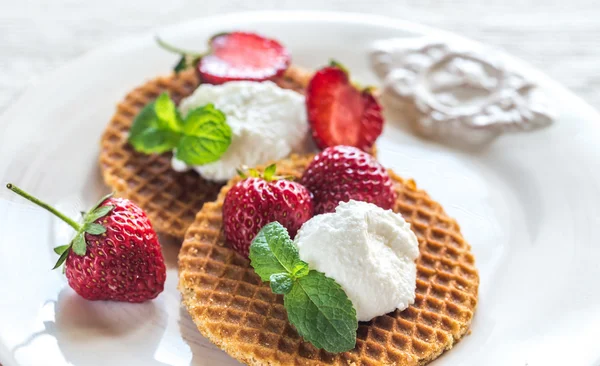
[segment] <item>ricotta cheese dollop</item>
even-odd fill
[[[416,267],[415,260],[419,254],[417,238],[401,215],[369,203],[350,200],[346,203],[340,203],[334,213],[328,213],[315,216],[305,223],[296,235],[294,242],[299,251],[300,258],[309,264],[310,268],[321,272],[333,279],[342,287],[353,304],[359,321],[368,321],[375,317],[388,313],[396,309],[403,310],[414,303],[416,283]]]
[[[219,85],[201,84],[192,95],[182,100],[179,109],[184,117],[192,109],[211,103],[226,115],[226,121],[232,131],[232,143],[218,161],[200,166],[189,166],[174,157],[171,165],[175,171],[183,171],[193,168],[205,179],[215,181],[225,181],[236,175],[236,170],[245,165],[251,167],[273,160],[281,159],[293,152],[302,153],[310,150],[311,141],[307,119],[304,96],[294,91],[280,88],[273,82],[234,81]]]

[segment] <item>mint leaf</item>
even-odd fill
[[[287,231],[279,222],[271,222],[263,227],[252,242],[249,251],[249,256],[252,266],[263,281],[270,281],[270,275],[284,273],[292,274],[299,262],[306,264],[299,259],[298,251],[291,240]]]
[[[289,274],[285,273],[281,273],[277,274],[270,275],[270,286],[273,292],[277,294],[288,294],[291,290],[293,285],[293,281]]]
[[[76,254],[82,256],[86,254],[86,244],[85,240],[84,233],[78,233],[74,239],[72,249],[75,253]]]
[[[296,262],[291,272],[292,277],[294,278],[298,278],[306,276],[309,272],[309,268],[307,263],[303,261]]]
[[[183,121],[176,105],[164,91],[155,101],[145,106],[136,117],[130,130],[129,141],[136,151],[148,154],[155,153],[163,153],[175,149],[175,157],[189,165],[202,165],[217,161],[228,148],[231,143],[232,133],[230,126],[226,122],[226,116],[211,104],[192,110]]]
[[[229,126],[225,123],[226,117],[224,113],[215,108],[213,104],[206,104],[208,105],[191,110],[186,117],[184,123],[184,128],[183,130],[186,135],[199,137],[207,135],[207,136],[211,136],[215,134],[231,132]]]
[[[131,135],[129,140],[136,150],[148,154],[155,153],[159,154],[170,151],[176,147],[181,137],[179,133],[167,130],[162,130],[155,127],[149,127],[138,135]]]
[[[189,165],[202,165],[217,161],[228,148],[231,143],[232,133],[231,128],[227,125],[225,115],[211,104],[192,110],[187,116],[184,122],[183,131],[184,135],[176,146],[176,158],[184,162]]]
[[[98,235],[102,234],[106,232],[106,228],[103,226],[97,223],[89,223],[85,224],[84,229],[85,232],[94,235]]]
[[[93,222],[102,217],[106,216],[115,207],[112,205],[105,205],[107,206],[102,206],[97,208],[92,211],[91,211],[86,215],[85,220],[87,222]]]
[[[168,93],[163,92],[158,98],[155,102],[155,113],[158,118],[159,126],[162,129],[173,131],[180,131],[182,126],[182,122],[181,117],[178,111],[174,102],[169,97]]]
[[[67,245],[58,246],[53,249],[56,254],[61,255],[70,248],[71,244],[67,244]]]
[[[296,280],[290,292],[284,296],[284,305],[288,314],[288,319],[302,337],[318,348],[322,348],[329,352],[336,353],[347,351],[355,347],[356,341],[356,334],[358,323],[355,309],[343,289],[332,279],[319,272],[312,270],[307,275]]]
[[[171,150],[175,148],[180,139],[180,135],[177,131],[169,130],[170,123],[160,120],[156,112],[156,102],[152,102],[145,106],[136,117],[131,128],[128,140],[136,150],[147,154],[154,153],[163,153]]]

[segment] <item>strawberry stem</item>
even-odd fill
[[[76,222],[60,212],[48,204],[32,196],[18,187],[10,183],[5,186],[9,189],[24,198],[45,209],[58,217],[73,228],[78,232],[81,231],[81,226]]]
[[[158,37],[155,38],[159,46],[168,51],[182,55],[193,57],[199,57],[204,56],[202,55],[204,54],[181,49],[168,43],[167,43]]]

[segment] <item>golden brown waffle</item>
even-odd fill
[[[127,142],[128,132],[136,115],[142,107],[155,99],[164,91],[168,91],[176,103],[193,92],[200,82],[194,70],[190,69],[177,74],[154,79],[130,92],[118,106],[115,114],[106,129],[101,140],[100,165],[106,184],[113,188],[118,195],[132,200],[146,211],[155,229],[159,232],[182,238],[197,213],[205,202],[214,200],[223,184],[206,181],[193,171],[178,173],[171,169],[171,153],[147,155],[135,151]],[[303,92],[312,74],[304,69],[291,66],[283,77],[273,81],[281,87]]]
[[[458,224],[446,215],[441,206],[435,202],[411,180],[404,180],[390,171],[398,196],[394,210],[403,214],[419,239],[420,255],[417,261],[416,303],[402,312],[397,311],[360,324],[357,334],[357,343],[354,350],[338,354],[330,354],[303,341],[288,321],[282,296],[273,294],[268,284],[262,282],[250,266],[248,261],[226,245],[222,228],[222,204],[226,194],[237,178],[222,189],[216,201],[205,204],[188,230],[179,255],[179,288],[183,295],[183,302],[201,333],[236,359],[250,365],[317,365],[322,364],[345,365],[422,365],[428,363],[453,346],[468,330],[477,302],[479,279],[469,244],[462,237]],[[310,160],[310,156],[294,156],[278,163],[278,174],[300,176]]]

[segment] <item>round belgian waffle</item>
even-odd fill
[[[183,296],[183,302],[201,333],[236,359],[250,365],[314,365],[323,364],[346,365],[422,365],[428,363],[453,346],[468,330],[476,307],[479,279],[470,246],[462,237],[458,224],[446,214],[440,205],[434,201],[411,180],[404,180],[390,171],[398,196],[394,209],[405,217],[418,237],[420,253],[417,263],[416,299],[414,304],[402,312],[398,311],[359,324],[356,347],[348,352],[333,354],[318,349],[303,341],[288,321],[282,296],[273,294],[268,284],[261,282],[247,260],[226,245],[222,227],[222,206],[225,195],[238,178],[234,179],[222,189],[215,202],[206,203],[187,232],[179,256],[179,288]],[[277,163],[278,174],[300,177],[312,156],[293,156]]]
[[[160,93],[167,90],[177,104],[183,98],[191,94],[201,82],[192,68],[178,74],[154,79],[131,91],[117,107],[117,111],[106,128],[101,140],[100,165],[106,184],[113,188],[118,195],[132,200],[146,211],[155,229],[159,232],[182,238],[197,213],[205,202],[214,200],[223,184],[206,181],[193,171],[178,173],[171,169],[171,153],[148,155],[136,152],[127,141],[129,130],[135,117],[142,107],[157,98]],[[281,87],[303,92],[312,74],[304,69],[291,66],[283,77],[273,80]]]

